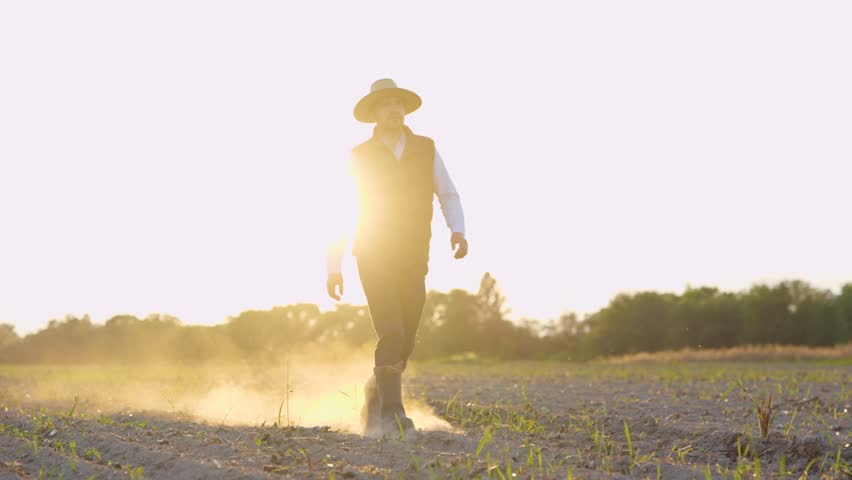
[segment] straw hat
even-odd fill
[[[396,83],[391,79],[381,79],[374,82],[371,87],[370,93],[363,97],[356,105],[353,112],[356,119],[361,122],[368,123],[373,123],[376,121],[373,113],[373,107],[378,100],[392,96],[399,97],[405,108],[406,115],[411,113],[418,109],[422,104],[422,100],[418,95],[411,91],[397,87]]]

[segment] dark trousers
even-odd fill
[[[367,300],[371,318],[378,340],[375,351],[375,367],[398,367],[403,370],[414,349],[416,335],[425,301],[425,279],[428,269],[426,264],[415,264],[391,261],[385,258],[373,258],[366,256],[357,256],[356,260],[360,278]]]

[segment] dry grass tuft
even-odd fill
[[[759,429],[762,437],[767,438],[769,434],[772,423],[775,417],[773,412],[772,397],[771,392],[766,396],[764,400],[760,401],[756,400],[745,386],[741,380],[738,379],[720,396],[719,401],[723,400],[734,388],[739,388],[748,399],[753,403],[757,417]]]
[[[609,358],[604,360],[605,363],[618,364],[649,362],[696,361],[751,361],[774,360],[829,360],[852,359],[852,342],[847,344],[830,347],[815,347],[791,345],[750,345],[719,349],[688,348],[675,351],[666,351],[650,353],[644,352]]]
[[[771,425],[774,418],[771,392],[763,403],[758,402],[752,398],[757,414],[758,422],[761,435],[764,439],[768,437]]]

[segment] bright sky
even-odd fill
[[[515,317],[554,318],[564,311],[595,311],[618,292],[645,289],[680,291],[688,284],[740,290],[755,282],[797,277],[831,289],[852,280],[850,162],[852,158],[852,3],[773,1],[423,2],[168,1],[4,2],[0,7],[0,319],[26,334],[67,313],[89,314],[100,323],[115,314],[171,313],[188,323],[219,323],[243,310],[304,301],[331,308],[324,291],[324,251],[342,223],[333,215],[342,200],[332,176],[345,168],[350,147],[369,137],[372,127],[355,122],[351,110],[375,79],[389,77],[422,95],[424,106],[406,119],[413,131],[434,138],[462,198],[471,250],[468,259],[453,261],[443,220],[437,212],[428,288],[475,290],[484,271],[496,275]],[[364,303],[351,257],[344,265],[348,303]]]

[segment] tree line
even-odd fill
[[[755,285],[741,292],[725,292],[713,287],[688,288],[681,294],[648,291],[615,296],[603,309],[583,317],[570,312],[548,322],[526,319],[512,321],[504,298],[491,274],[485,274],[476,293],[458,289],[447,292],[429,291],[418,335],[415,359],[442,358],[472,352],[485,357],[504,359],[551,359],[586,360],[599,357],[685,348],[717,348],[761,344],[780,344],[822,346],[841,344],[852,341],[852,283],[844,285],[838,294],[797,280]],[[376,341],[367,307],[342,304],[325,313],[313,304],[296,304],[264,310],[249,310],[228,318],[225,323],[212,326],[183,325],[178,318],[160,313],[141,318],[119,314],[98,325],[87,316],[51,320],[45,328],[20,338],[10,324],[0,324],[0,363],[128,363],[153,361],[186,363],[248,361],[272,361],[309,347],[317,351],[363,347]]]

